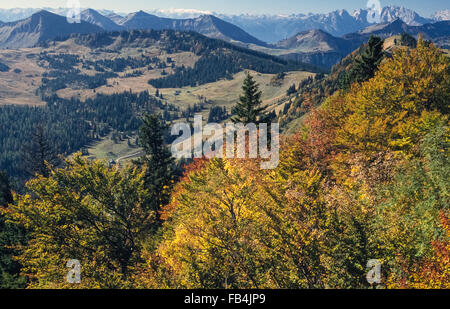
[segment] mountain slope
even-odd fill
[[[342,51],[347,55],[351,48],[348,41],[344,39],[335,37],[330,34],[318,29],[314,29],[314,30],[302,32],[288,39],[281,41],[276,44],[277,47],[288,49],[296,49],[300,52],[319,52],[338,51]]]
[[[94,33],[103,31],[103,29],[95,25],[83,21],[80,23],[69,24],[66,18],[43,10],[24,20],[3,24],[0,28],[0,48],[15,48],[32,47],[42,42],[60,37],[64,37],[74,33]]]
[[[88,9],[81,12],[81,20],[98,26],[107,31],[116,31],[123,30],[123,27],[120,26],[114,22],[114,21],[107,17],[102,15],[98,12],[92,9]]]
[[[124,18],[124,17],[118,14],[114,13],[109,13],[111,14],[104,15],[118,25],[121,24],[121,23]]]
[[[133,29],[144,30],[146,29],[161,30],[165,29],[181,31],[194,31],[212,38],[216,38],[231,42],[241,42],[247,44],[253,44],[263,46],[267,45],[265,43],[255,38],[236,26],[211,15],[203,15],[197,18],[191,19],[177,19],[163,18],[140,11],[129,15],[120,22],[120,25],[128,29]]]
[[[327,69],[332,69],[330,68],[353,50],[358,47],[358,45],[349,40],[344,39],[332,36],[332,35],[321,30],[316,29],[314,30],[302,32],[288,39],[278,42],[276,46],[285,50],[285,52],[280,56],[284,59],[307,63]]]

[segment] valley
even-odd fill
[[[42,121],[46,126],[62,126],[65,117],[72,117],[75,126],[82,126],[77,133],[68,139],[69,146],[62,141],[55,145],[61,153],[70,153],[82,148],[85,155],[92,159],[118,160],[140,151],[136,145],[137,127],[136,122],[144,112],[160,113],[167,122],[192,120],[194,113],[201,113],[206,123],[211,109],[220,107],[230,113],[232,108],[237,102],[246,73],[250,72],[261,87],[263,104],[269,112],[278,112],[287,99],[286,92],[292,85],[296,85],[320,71],[304,64],[282,60],[278,58],[189,32],[141,30],[131,32],[73,35],[65,39],[43,43],[40,47],[0,50],[0,62],[10,70],[0,73],[0,106],[17,106],[14,111],[20,113],[20,107],[37,107],[50,114],[42,119],[35,119],[26,125],[33,126]],[[87,105],[84,112],[79,114],[75,111],[66,111],[64,106],[73,105],[80,106]],[[52,112],[48,105],[56,105],[64,110],[59,115]],[[27,134],[28,127],[19,129],[19,135]],[[155,87],[154,82],[165,83],[162,87]],[[124,99],[129,103],[119,107]],[[9,169],[11,175],[20,172]],[[122,115],[117,114],[117,107],[122,111]],[[127,114],[130,119],[123,123]],[[84,113],[93,113],[98,116],[89,115]],[[106,107],[111,99],[111,106]]]

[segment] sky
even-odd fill
[[[345,9],[351,12],[356,9],[366,7],[368,0],[311,0],[307,1],[301,0],[197,0],[114,0],[79,0],[82,8],[105,9],[126,13],[142,10],[167,9],[194,9],[227,14],[239,14],[243,13],[256,14],[272,14],[325,13],[340,9]],[[439,10],[450,9],[450,1],[446,0],[380,0],[382,6],[394,5],[407,7],[416,11],[422,16],[427,17]],[[67,0],[0,0],[0,8],[32,8],[49,7],[53,8],[66,7]]]

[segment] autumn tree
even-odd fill
[[[140,263],[143,244],[151,239],[157,217],[151,201],[152,197],[145,185],[145,169],[141,170],[135,167],[127,167],[121,170],[108,168],[104,162],[96,161],[92,162],[76,154],[72,159],[66,160],[64,169],[52,169],[49,177],[40,176],[28,182],[27,187],[33,195],[18,196],[16,203],[7,210],[10,219],[26,228],[29,232],[29,243],[23,246],[19,260],[23,266],[23,271],[30,279],[30,287],[75,287],[66,282],[66,262],[72,259],[81,261],[83,271],[81,287],[90,288],[113,288],[134,286],[131,279],[134,267]]]
[[[161,281],[172,282],[172,287],[203,288],[317,288],[324,287],[323,280],[325,269],[320,262],[324,249],[324,242],[326,215],[325,204],[320,195],[323,182],[322,176],[318,170],[298,169],[291,169],[298,161],[287,162],[275,172],[276,178],[259,169],[257,164],[252,161],[212,159],[203,169],[190,174],[187,180],[177,186],[175,208],[166,224],[168,231],[157,251],[160,264],[171,276]]]
[[[449,60],[439,49],[432,45],[428,46],[423,40],[419,40],[417,49],[411,50],[403,47],[395,51],[392,58],[382,63],[376,76],[369,81],[357,86],[347,94],[339,94],[334,96],[327,105],[334,114],[335,124],[338,129],[336,142],[343,147],[348,147],[355,151],[361,151],[365,152],[389,150],[406,153],[411,151],[434,123],[448,113],[450,100],[449,65]],[[340,102],[345,102],[344,106]]]
[[[12,247],[24,241],[24,231],[14,224],[6,221],[8,220],[5,216],[5,211],[8,206],[8,204],[13,202],[13,199],[7,174],[3,172],[0,172],[0,288],[21,288],[25,287],[26,278],[20,276],[20,264],[12,258],[18,252]]]
[[[213,159],[205,167],[190,174],[186,182],[178,186],[175,196],[177,196],[175,212],[166,223],[168,230],[158,250],[158,255],[164,262],[168,273],[172,273],[170,280],[173,287],[202,288],[255,288],[264,286],[260,271],[261,267],[255,235],[252,231],[253,222],[258,214],[251,212],[248,208],[255,193],[255,188],[250,178],[246,179],[226,161],[219,159]]]

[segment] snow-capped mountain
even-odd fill
[[[435,13],[430,17],[434,20],[437,21],[445,21],[450,20],[450,10],[446,10],[439,11]]]
[[[11,9],[1,9],[0,7],[0,20],[4,22],[9,22],[16,21],[28,18],[29,17],[33,14],[41,10],[39,9],[33,8],[21,9],[23,8]]]
[[[124,28],[115,23],[115,22],[108,17],[107,17],[92,9],[88,9],[81,12],[81,20],[98,26],[108,31],[117,31],[124,30]]]
[[[281,15],[266,15],[262,16],[246,15],[236,15],[232,16],[226,15],[219,15],[220,18],[235,24],[259,39],[269,42],[274,42],[291,37],[297,33],[314,29],[319,29],[327,32],[335,36],[340,36],[347,33],[357,31],[369,25],[366,21],[360,21],[355,19],[345,10],[340,10],[324,14],[310,14],[306,15],[302,14],[285,16]]]
[[[432,20],[420,16],[419,14],[412,10],[408,9],[404,7],[395,6],[391,5],[391,6],[384,7],[381,11],[379,18],[380,23],[392,22],[398,19],[402,20],[405,24],[412,26],[419,26],[431,22]],[[359,20],[363,20],[367,21],[367,17],[370,10],[364,9],[360,9],[353,12],[352,15],[355,19]]]
[[[335,36],[341,36],[345,34],[355,32],[365,28],[372,24],[368,20],[368,9],[359,9],[350,14],[345,10],[340,10],[324,14],[291,15],[287,16],[276,15],[268,16],[244,15],[236,15],[232,16],[226,15],[218,15],[223,19],[237,25],[254,36],[264,41],[272,42],[287,38],[292,36],[299,32],[307,31],[313,29],[319,29],[327,32]],[[379,22],[382,23],[391,22],[400,19],[407,24],[413,26],[418,26],[434,21],[423,17],[414,11],[403,7],[393,6],[387,6],[381,10]]]
[[[203,15],[218,15],[214,12],[201,10],[191,9],[156,9],[151,11],[147,10],[146,11],[147,13],[162,17],[170,18],[175,19],[186,19],[197,18]]]
[[[191,9],[168,9],[166,10],[158,10],[146,11],[144,12],[161,18],[180,19],[194,19],[206,15],[213,15],[223,20],[239,27],[252,36],[264,42],[274,43],[284,39],[289,38],[300,32],[308,31],[314,29],[319,29],[336,36],[342,36],[346,34],[356,32],[370,26],[372,23],[368,21],[368,9],[360,9],[355,11],[351,14],[345,10],[339,10],[323,14],[262,15],[251,15],[247,14],[235,15],[220,14],[213,12]],[[387,6],[382,9],[379,20],[380,23],[389,23],[399,19],[410,26],[419,26],[428,23],[450,19],[450,11],[446,10],[438,12],[430,19],[422,17],[414,11],[404,7],[394,6]],[[0,20],[4,22],[13,21],[27,18],[41,9],[9,9],[11,10],[0,9]],[[125,19],[126,14],[105,10],[99,10],[98,12],[112,20],[114,23],[119,24]],[[67,9],[61,8],[57,9],[46,9],[49,11],[63,16],[67,14]],[[102,23],[107,23],[106,19]],[[98,18],[89,18],[98,20]]]
[[[4,9],[0,9],[0,20],[4,22],[10,22],[22,20],[27,18],[38,12],[44,10],[62,16],[66,16],[69,10],[68,8],[49,8],[43,7],[45,8],[26,8]],[[108,10],[98,10],[99,13],[103,15],[107,15],[115,12]],[[88,10],[83,8],[80,11]]]

